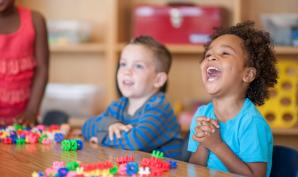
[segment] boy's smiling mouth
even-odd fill
[[[123,80],[122,83],[124,86],[130,86],[134,85],[134,82],[130,80]]]
[[[221,70],[218,68],[213,66],[209,66],[208,68],[207,66],[207,80],[208,82],[212,82],[219,78],[221,74]]]

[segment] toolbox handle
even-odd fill
[[[166,2],[167,6],[175,7],[186,6],[195,6],[195,4],[191,2],[187,2],[177,1],[172,1],[171,3],[171,1],[167,3]]]

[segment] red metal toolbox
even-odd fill
[[[208,6],[188,5],[139,5],[134,8],[133,15],[133,36],[145,35],[149,35],[153,37],[157,40],[164,43],[179,44],[202,44],[206,43],[209,39],[210,34],[213,32],[213,28],[222,25],[221,8]]]

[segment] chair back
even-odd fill
[[[275,145],[273,148],[273,153],[272,166],[271,173],[270,177],[298,177],[298,151],[294,149],[287,147],[279,145]]]

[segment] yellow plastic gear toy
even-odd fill
[[[297,114],[298,114],[297,109],[297,91],[298,85],[297,87],[298,81],[298,61],[283,60],[279,60],[277,65],[278,73],[278,82],[274,88],[270,90],[270,99],[266,101],[264,105],[258,108],[266,119],[269,124],[272,128],[288,128],[292,127],[296,125],[298,119]]]

